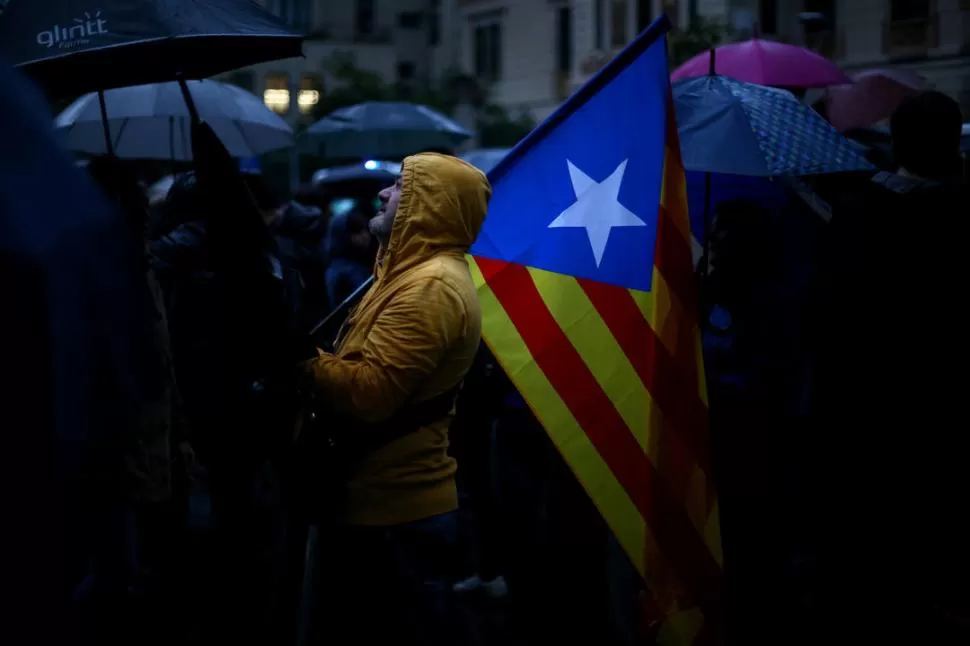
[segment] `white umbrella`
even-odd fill
[[[106,110],[114,153],[118,158],[188,161],[192,158],[190,135],[191,118],[178,83],[171,82],[120,88],[104,92]],[[293,131],[284,120],[266,107],[258,97],[236,86],[208,80],[187,82],[201,119],[209,124],[234,158],[251,157],[293,146]],[[55,128],[68,150],[97,155],[108,154],[97,92],[81,96],[55,119]]]

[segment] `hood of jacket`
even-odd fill
[[[405,158],[402,167],[402,185],[400,199],[388,246],[379,252],[375,274],[380,279],[390,278],[440,253],[452,253],[463,257],[476,240],[484,221],[492,189],[484,173],[457,157],[435,153],[422,153]]]

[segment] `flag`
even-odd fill
[[[648,594],[645,602],[662,643],[687,644],[716,642],[720,633],[722,560],[717,504],[711,471],[706,392],[702,367],[685,185],[669,81],[665,37],[670,22],[661,17],[505,157],[489,175],[494,190],[484,228],[470,252],[469,264],[478,289],[486,342],[553,441],[643,577]]]

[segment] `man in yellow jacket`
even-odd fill
[[[424,402],[453,395],[472,364],[480,342],[481,316],[475,288],[465,258],[484,221],[491,188],[484,174],[456,157],[425,152],[405,159],[398,182],[379,193],[382,206],[369,225],[381,245],[375,268],[375,282],[352,313],[340,333],[335,354],[322,354],[310,367],[317,392],[341,414],[363,423],[360,432],[367,432],[367,423],[392,426]],[[453,618],[447,610],[449,557],[455,549],[457,497],[454,460],[447,454],[450,413],[442,413],[375,449],[356,465],[338,513],[337,526],[322,537],[321,597],[325,600],[325,632],[354,643],[455,644]]]

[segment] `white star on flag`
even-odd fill
[[[608,178],[598,183],[591,178],[567,159],[567,163],[576,201],[547,226],[551,228],[585,228],[594,256],[597,268],[600,266],[612,228],[617,227],[639,227],[648,225],[618,201],[618,196],[628,160],[623,160]]]

